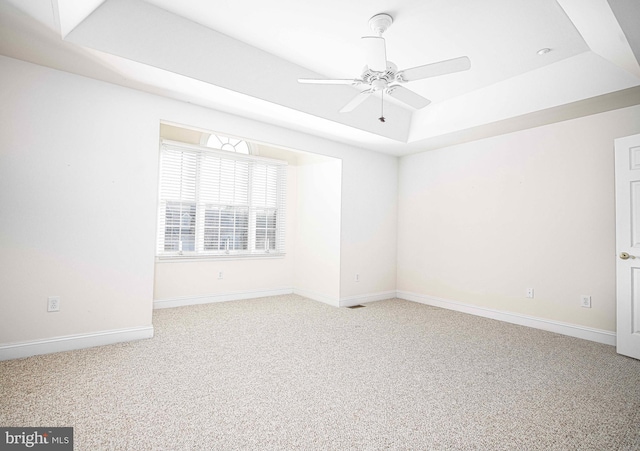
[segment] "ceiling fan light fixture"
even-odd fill
[[[372,88],[376,91],[382,90],[386,88],[388,84],[386,80],[382,79],[377,79],[371,82],[371,84]]]

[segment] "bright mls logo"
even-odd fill
[[[0,451],[21,450],[27,449],[38,450],[73,451],[73,427],[44,428],[32,428],[0,427]]]

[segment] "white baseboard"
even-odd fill
[[[87,348],[143,339],[152,338],[154,334],[153,326],[148,326],[124,329],[110,330],[92,333],[56,337],[40,340],[29,341],[0,345],[0,361],[5,360],[23,358],[37,355],[82,349]]]
[[[293,293],[310,299],[328,304],[335,307],[340,307],[340,300],[337,298],[333,298],[313,291],[296,288],[294,288]]]
[[[294,292],[294,288],[279,288],[281,289],[261,290],[251,291],[233,292],[214,295],[187,297],[159,300],[154,300],[153,305],[153,309],[169,308],[193,305],[213,303],[249,299],[263,297],[290,294]]]
[[[472,305],[450,300],[403,291],[391,291],[347,297],[338,300],[311,291],[289,288],[282,289],[224,294],[219,295],[154,301],[154,308],[164,308],[215,302],[220,302],[294,293],[318,301],[334,306],[345,307],[397,297],[406,300],[465,313],[552,332],[614,346],[616,342],[616,334],[613,332],[503,311]],[[94,333],[72,335],[0,345],[0,361],[93,347],[143,339],[152,338],[154,334],[153,325],[141,327],[103,331]]]
[[[346,297],[340,298],[340,307],[349,307],[361,304],[378,301],[390,299],[396,297],[396,291],[385,291],[387,292],[382,292],[360,295]]]
[[[616,345],[616,334],[613,332],[572,324],[514,313],[508,312],[472,305],[450,300],[403,291],[397,291],[397,297],[403,299],[424,304],[493,319],[510,323],[539,329],[574,337],[614,346]]]

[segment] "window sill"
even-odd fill
[[[267,253],[263,254],[249,254],[211,255],[168,255],[156,256],[156,263],[194,262],[211,261],[243,260],[252,260],[275,259],[283,258],[287,255],[284,253]]]

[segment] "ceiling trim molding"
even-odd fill
[[[640,85],[618,91],[534,112],[442,135],[423,141],[419,150],[415,149],[402,155],[407,155],[424,151],[428,151],[493,137],[583,117],[629,107],[640,105]]]
[[[640,66],[628,41],[609,4],[606,0],[557,0],[560,5],[568,16],[592,51],[634,75],[640,78]]]

